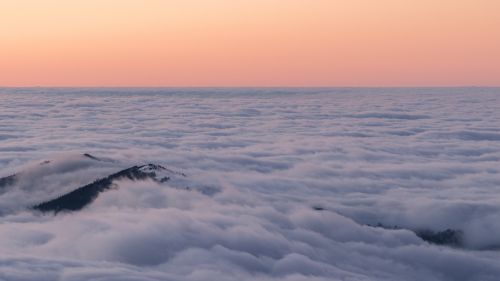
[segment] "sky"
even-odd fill
[[[0,0],[0,86],[228,86],[496,86],[500,86],[500,0],[382,0],[376,1],[362,0],[127,0]]]

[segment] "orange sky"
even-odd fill
[[[0,0],[0,86],[454,86],[471,85],[500,86],[500,1],[496,0],[43,0]]]

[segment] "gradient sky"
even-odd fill
[[[495,0],[68,0],[0,0],[0,86],[466,86],[471,85],[500,86],[500,1]]]

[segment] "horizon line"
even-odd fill
[[[343,89],[356,88],[360,89],[381,88],[391,89],[404,88],[422,88],[420,89],[431,88],[500,88],[500,85],[449,85],[431,86],[427,85],[419,86],[415,85],[409,86],[6,86],[0,85],[0,88],[5,89],[10,89],[48,88],[73,89],[80,88],[99,89],[97,88],[107,89],[159,89],[223,89],[297,89],[336,89]]]

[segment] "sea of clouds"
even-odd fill
[[[20,180],[14,186],[0,191],[0,280],[129,280],[367,280],[465,280],[488,281],[499,280],[500,269],[500,88],[417,89],[25,89],[0,88],[0,178],[18,172]],[[188,175],[165,183],[122,180],[115,182],[116,188],[103,193],[87,208],[74,213],[40,214],[28,208],[127,167],[154,162]],[[439,231],[450,229],[463,231],[464,246],[458,248],[430,244],[417,237],[413,231],[424,229]],[[82,157],[82,153],[89,153],[105,161]],[[388,227],[371,227],[378,224]]]

